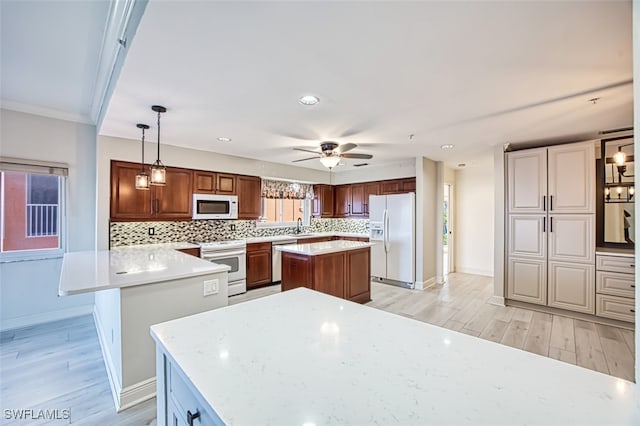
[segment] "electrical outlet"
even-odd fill
[[[231,231],[235,231],[236,229],[236,225],[234,224],[230,224],[230,229]]]
[[[151,228],[148,228],[148,235],[152,236],[155,235],[155,229],[153,227],[149,227]]]
[[[208,280],[204,281],[204,296],[207,296],[217,294],[219,289],[219,279],[214,279],[212,280]]]

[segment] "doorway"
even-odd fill
[[[443,276],[446,277],[452,270],[453,241],[452,236],[452,217],[451,213],[452,189],[452,184],[444,184],[443,211],[443,232],[442,236],[443,240]]]

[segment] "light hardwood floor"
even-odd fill
[[[372,300],[369,306],[412,318],[499,343],[547,356],[633,381],[634,359],[634,335],[631,331],[513,307],[501,307],[488,304],[492,289],[492,278],[461,274],[451,274],[447,284],[422,291],[409,290],[372,282]],[[76,318],[0,333],[0,373],[2,410],[2,424],[29,424],[24,421],[12,421],[4,418],[4,409],[70,409],[72,424],[101,425],[155,425],[155,398],[120,413],[116,413],[92,317],[84,316]],[[269,286],[230,298],[231,305],[280,292],[280,286]],[[38,420],[37,424],[69,424],[69,419],[47,422]]]

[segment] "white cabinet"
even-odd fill
[[[510,258],[508,262],[507,287],[507,298],[520,301],[542,305],[546,305],[547,301],[547,281],[546,260],[541,260],[521,258]]]
[[[596,315],[608,318],[629,322],[635,322],[635,261],[633,255],[610,255],[597,253],[596,258]]]
[[[548,211],[552,213],[593,213],[595,209],[595,193],[594,189],[595,179],[595,148],[592,142],[573,144],[561,145],[548,148]]]
[[[508,192],[509,202],[508,204],[510,213],[543,213],[546,209],[547,179],[547,148],[542,148],[508,153]]]
[[[574,262],[594,264],[595,260],[595,254],[594,215],[569,215],[549,214],[548,238],[549,242],[549,260],[569,262]]]
[[[594,314],[595,293],[594,274],[595,269],[593,265],[549,261],[548,306],[591,314]]]
[[[508,212],[506,236],[507,273],[506,282],[507,298],[525,302],[593,314],[595,309],[595,143],[586,142],[510,152],[506,154],[507,168],[507,199]]]
[[[528,257],[543,259],[546,257],[547,238],[546,227],[546,216],[540,215],[511,215],[509,218],[509,225],[510,231],[509,235],[508,252],[510,257]]]

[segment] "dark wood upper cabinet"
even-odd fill
[[[112,220],[119,220],[123,219],[136,220],[134,219],[145,220],[151,216],[151,210],[152,190],[137,190],[135,187],[135,176],[141,169],[140,164],[115,161],[111,161],[111,186],[110,209],[110,216]]]
[[[203,171],[195,170],[193,176],[194,193],[211,194],[215,194],[216,188],[216,173],[214,172]]]
[[[415,192],[416,188],[416,179],[414,178],[406,178],[408,179],[403,179],[402,182],[401,186],[402,192]]]
[[[223,173],[216,173],[216,194],[229,195],[236,195],[236,175]]]
[[[192,215],[192,197],[193,189],[192,185],[193,173],[190,169],[175,168],[167,167],[166,178],[166,185],[154,187],[154,203],[153,213],[157,219],[191,219]]]
[[[368,216],[369,214],[369,208],[370,200],[369,202],[370,195],[380,195],[380,182],[368,182],[364,184],[364,205],[365,203],[364,209],[365,215]]]
[[[350,215],[363,216],[366,212],[365,205],[364,188],[364,184],[350,184],[351,190],[351,202]]]
[[[238,175],[236,178],[236,187],[238,195],[238,219],[246,219],[257,220],[261,214],[261,178],[252,176],[246,176]]]
[[[339,185],[335,187],[335,192],[334,217],[346,217],[350,215],[351,207],[351,185]]]
[[[401,191],[401,185],[402,185],[400,180],[388,180],[386,181],[382,181],[380,184],[380,194],[384,195],[391,194],[400,193]]]
[[[320,184],[314,186],[313,215],[315,217],[329,218],[334,216],[334,187],[330,185]]]

